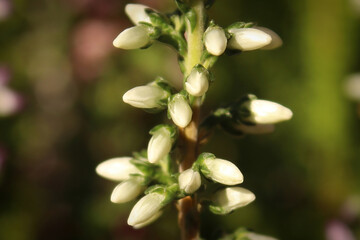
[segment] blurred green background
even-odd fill
[[[0,117],[0,239],[8,240],[77,239],[179,239],[174,206],[170,207],[156,223],[137,232],[125,223],[133,203],[118,205],[110,203],[110,194],[116,183],[105,180],[96,175],[94,169],[99,162],[115,156],[129,156],[132,152],[145,148],[150,137],[148,131],[166,118],[166,114],[151,115],[122,103],[122,95],[130,88],[147,83],[160,75],[178,86],[182,79],[174,52],[166,46],[155,44],[147,50],[124,51],[113,48],[112,41],[121,30],[132,25],[122,11],[129,1],[115,0],[0,0],[0,58],[1,78],[8,80],[7,86],[21,100],[17,111]],[[253,21],[278,33],[285,43],[281,48],[271,51],[253,51],[230,57],[222,56],[214,67],[215,83],[210,88],[203,114],[239,98],[245,93],[253,93],[260,98],[278,102],[292,109],[294,116],[291,121],[277,125],[274,133],[234,138],[218,130],[204,150],[235,162],[244,174],[246,180],[242,185],[257,194],[256,202],[228,216],[213,216],[206,209],[203,213],[202,234],[206,239],[215,239],[223,231],[232,231],[241,225],[283,240],[360,240],[360,126],[359,103],[348,98],[344,89],[348,75],[360,71],[360,0],[274,0],[240,1],[222,0],[215,3],[208,15],[224,28],[236,21]],[[142,3],[162,11],[172,11],[175,7],[171,0],[131,1]]]

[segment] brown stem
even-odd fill
[[[196,197],[186,196],[188,197],[183,198],[178,201],[178,220],[181,232],[181,240],[195,240],[199,238],[199,229],[200,225],[199,212],[197,205],[197,201]],[[179,166],[179,171],[181,172],[191,167],[193,163],[196,159],[198,154],[198,130],[200,114],[200,107],[196,104],[193,108],[193,118],[189,125],[185,128],[180,130],[180,137],[182,146],[183,155],[182,160]]]
[[[196,15],[196,24],[194,29],[191,29],[191,24],[189,19],[186,20],[188,53],[185,58],[185,77],[188,76],[195,65],[200,63],[203,50],[202,38],[204,31],[204,16],[205,12],[203,0],[189,0],[188,2]],[[201,99],[195,99],[192,107],[193,115],[192,120],[186,128],[180,130],[180,146],[182,157],[179,166],[179,173],[191,167],[198,155],[198,133]],[[199,239],[199,232],[200,222],[198,206],[196,195],[192,195],[194,197],[188,196],[182,199],[178,200],[178,221],[181,232],[181,240],[195,240]]]

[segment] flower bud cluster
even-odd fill
[[[206,50],[212,55],[219,56],[224,53],[227,48],[231,50],[248,51],[259,49],[268,50],[277,48],[282,45],[282,41],[280,37],[273,31],[267,28],[256,26],[251,28],[252,24],[241,23],[235,23],[225,29],[218,26],[211,22],[204,34],[203,39]]]
[[[208,153],[201,153],[198,158],[191,168],[186,170],[179,175],[178,179],[180,191],[181,189],[186,194],[191,194],[197,191],[201,186],[201,177],[200,173],[206,178],[220,184],[233,186],[243,182],[243,176],[242,174],[235,164],[227,160],[216,158],[214,154]],[[239,187],[228,187],[218,191],[214,195],[210,197],[210,203],[209,209],[214,213],[223,215],[231,212],[250,203],[255,200],[255,195],[247,189]]]
[[[115,203],[125,203],[133,200],[143,193],[149,182],[153,180],[153,172],[156,167],[146,161],[140,156],[138,156],[139,160],[131,157],[121,157],[107,160],[99,164],[96,169],[97,174],[110,180],[117,181],[121,181],[114,189],[111,195],[110,200]],[[143,197],[136,203],[131,212],[128,219],[128,224],[136,228],[141,228],[155,221],[161,214],[160,210],[168,201],[174,197],[174,190],[171,191],[166,188],[158,188],[153,191],[148,191],[148,194]],[[168,127],[167,126],[159,126],[157,130],[154,130],[154,136]]]
[[[227,51],[231,52],[248,51],[258,49],[272,49],[281,46],[282,42],[279,36],[271,30],[261,27],[256,27],[248,23],[235,23],[225,29],[211,22],[204,33],[200,33],[197,39],[202,38],[204,46],[199,47],[206,49],[199,60],[183,63],[191,58],[189,49],[184,34],[184,27],[188,28],[187,33],[194,30],[196,19],[188,10],[186,4],[181,1],[176,1],[180,11],[167,15],[163,15],[145,5],[137,4],[127,4],[125,8],[126,13],[135,26],[126,29],[119,34],[112,43],[115,47],[123,49],[136,49],[149,47],[155,40],[171,45],[178,51],[181,69],[184,74],[184,81],[183,90],[177,91],[160,77],[145,85],[132,88],[123,95],[123,101],[133,107],[140,108],[152,113],[167,110],[168,117],[172,120],[173,124],[159,124],[150,130],[151,137],[146,150],[140,153],[135,153],[133,157],[123,157],[110,159],[101,163],[97,166],[96,171],[99,175],[107,179],[120,182],[112,192],[110,200],[115,203],[125,203],[133,200],[144,193],[131,210],[127,223],[135,228],[141,228],[151,223],[160,217],[165,206],[172,201],[200,191],[205,200],[210,200],[209,209],[216,214],[227,214],[254,201],[256,196],[247,189],[235,186],[242,183],[244,178],[238,167],[233,163],[227,160],[218,158],[212,153],[201,153],[190,168],[178,173],[173,171],[171,165],[177,161],[172,161],[173,155],[172,151],[176,146],[178,131],[183,134],[192,127],[198,127],[196,122],[193,118],[193,109],[201,105],[212,81],[210,69],[218,57]],[[276,103],[249,97],[224,111],[226,118],[232,121],[226,125],[228,129],[237,128],[233,123],[243,122],[239,131],[255,132],[266,132],[272,129],[274,123],[290,119],[293,114],[290,110]],[[217,191],[210,191],[207,185],[215,186]],[[228,186],[219,190],[219,184]],[[191,139],[192,142],[200,139]]]

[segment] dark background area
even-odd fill
[[[151,115],[122,102],[122,95],[130,88],[147,83],[160,75],[178,87],[182,80],[174,52],[166,46],[155,44],[146,50],[125,51],[113,48],[112,41],[120,31],[132,25],[123,12],[124,6],[131,1],[101,0],[56,0],[50,1],[0,0],[0,78],[9,80],[7,85],[22,101],[16,112],[0,115],[0,239],[8,240],[77,239],[91,240],[114,239],[178,239],[175,206],[169,207],[158,221],[146,228],[136,231],[125,223],[133,203],[117,205],[110,202],[110,194],[116,183],[105,180],[94,174],[96,165],[106,159],[118,156],[127,156],[146,147],[149,137],[148,130],[166,119],[166,114]],[[202,234],[206,239],[213,239],[222,231],[232,231],[241,225],[283,240],[360,240],[360,139],[359,102],[348,98],[344,88],[350,75],[360,71],[360,0],[311,0],[239,1],[224,0],[216,2],[208,15],[224,28],[236,21],[252,21],[276,31],[285,42],[281,48],[271,51],[253,51],[234,56],[222,56],[213,69],[216,80],[209,90],[203,112],[205,114],[217,107],[229,103],[247,93],[253,93],[260,98],[278,102],[292,109],[294,116],[291,121],[277,125],[274,133],[234,138],[218,129],[209,143],[203,150],[213,152],[216,156],[234,161],[244,174],[245,180],[242,186],[254,192],[257,198],[254,203],[227,216],[213,216],[206,209],[203,213]],[[135,1],[163,11],[172,11],[176,7],[171,0]],[[346,239],[337,237],[341,233],[350,235]],[[360,89],[352,88],[359,95]]]

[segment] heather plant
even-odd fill
[[[169,205],[175,203],[178,210],[178,221],[182,239],[200,239],[199,233],[200,219],[199,214],[201,210],[207,208],[214,214],[225,215],[249,204],[255,200],[255,193],[238,185],[244,181],[243,174],[232,161],[223,159],[215,153],[201,152],[199,147],[206,143],[215,127],[219,127],[225,131],[235,135],[267,133],[273,131],[273,124],[288,120],[293,116],[291,110],[277,103],[259,99],[254,95],[250,94],[224,107],[220,107],[203,116],[199,113],[205,100],[208,89],[216,84],[211,70],[218,57],[260,49],[273,49],[283,44],[277,34],[266,28],[257,26],[250,22],[237,22],[225,27],[220,26],[206,16],[206,11],[215,2],[210,0],[175,0],[177,8],[173,13],[163,14],[146,6],[138,4],[128,4],[125,8],[126,13],[135,26],[124,30],[117,36],[113,43],[115,47],[128,50],[141,48],[145,49],[156,41],[169,45],[177,52],[179,65],[183,75],[183,89],[177,90],[164,78],[158,77],[146,85],[133,87],[122,96],[124,102],[153,114],[167,111],[170,121],[156,125],[150,131],[151,138],[146,149],[136,152],[132,156],[112,158],[99,164],[96,170],[100,176],[120,183],[116,186],[111,195],[111,202],[122,203],[137,200],[128,218],[128,224],[137,229],[155,222],[162,214],[164,208]],[[223,236],[222,239],[272,240],[273,238],[258,234],[241,227],[233,233]]]

